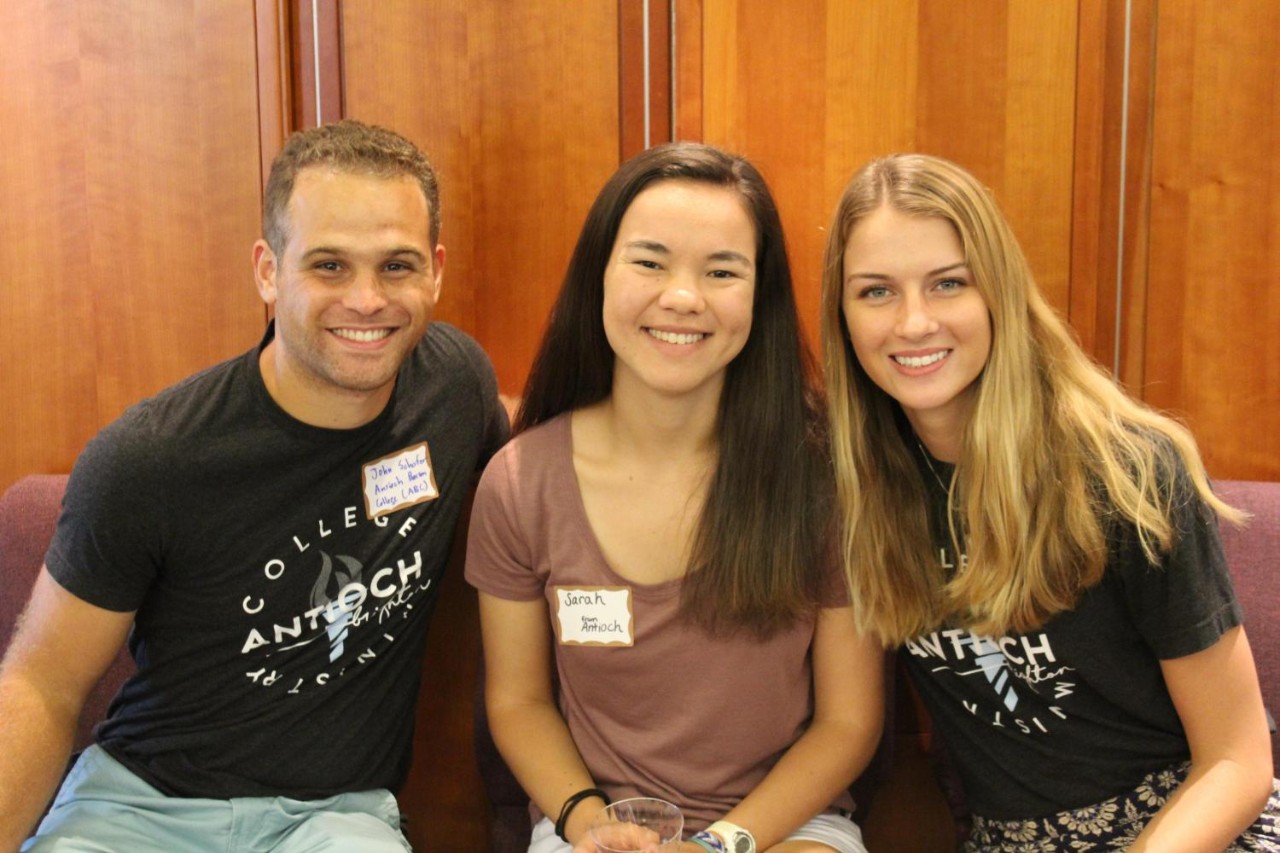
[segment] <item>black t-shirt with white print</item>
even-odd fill
[[[129,644],[139,670],[121,689],[95,736],[102,748],[167,795],[219,798],[266,796],[317,799],[348,791],[399,787],[408,768],[424,638],[461,509],[480,468],[507,436],[490,361],[473,340],[449,325],[434,323],[400,370],[391,400],[375,421],[352,430],[321,429],[295,420],[274,404],[257,366],[260,347],[202,372],[132,407],[91,441],[74,468],[47,564],[54,578],[72,593],[105,609],[137,612]]]
[[[1242,621],[1211,509],[1200,501],[1179,463],[1172,486],[1180,497],[1175,515],[1176,544],[1157,567],[1147,561],[1130,525],[1113,534],[1111,556],[1102,581],[1084,593],[1076,607],[1051,619],[1040,631],[983,638],[963,629],[943,628],[908,641],[900,653],[963,780],[968,805],[973,813],[996,819],[1032,818],[1098,802],[1134,788],[1146,774],[1190,757],[1184,731],[1163,680],[1159,661],[1201,652]],[[957,558],[946,530],[946,494],[923,463],[920,469],[931,499],[935,547],[945,570],[953,569]],[[953,468],[937,460],[928,460],[945,483]]]

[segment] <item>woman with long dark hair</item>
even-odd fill
[[[863,851],[846,788],[875,752],[882,722],[881,651],[857,633],[832,542],[833,482],[814,370],[800,335],[781,225],[765,181],[750,163],[709,146],[671,143],[627,161],[604,187],[587,217],[516,418],[515,437],[488,467],[478,489],[470,534],[466,577],[480,590],[488,714],[496,745],[544,817],[534,827],[531,851],[592,851],[586,825],[607,800],[640,795],[664,798],[682,808],[690,835],[681,851]]]

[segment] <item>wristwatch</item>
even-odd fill
[[[725,840],[727,853],[756,853],[756,843],[752,834],[744,828],[730,822],[721,820],[710,825],[707,830],[716,834]]]

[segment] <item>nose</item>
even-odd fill
[[[700,288],[695,280],[688,276],[678,275],[671,277],[665,284],[659,296],[659,306],[680,314],[693,314],[702,312],[705,308],[706,303]]]
[[[370,315],[375,314],[386,306],[388,302],[383,284],[375,273],[369,272],[359,272],[354,277],[347,288],[343,298],[343,306],[362,315]]]
[[[938,329],[938,324],[928,300],[923,294],[908,291],[900,302],[895,331],[903,339],[921,339],[934,333]]]

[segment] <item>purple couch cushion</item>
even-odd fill
[[[1273,718],[1280,715],[1280,594],[1274,570],[1280,555],[1280,482],[1220,481],[1215,483],[1215,491],[1228,503],[1253,514],[1247,526],[1240,529],[1228,524],[1222,524],[1222,537],[1227,558],[1245,615],[1245,626],[1257,668],[1265,704]],[[1274,765],[1280,769],[1280,742],[1272,732],[1272,753]]]
[[[0,640],[7,649],[15,622],[24,608],[53,534],[68,477],[62,474],[43,474],[24,477],[9,488],[0,499]],[[74,745],[77,751],[92,743],[92,728],[105,716],[109,702],[125,679],[135,670],[127,649],[122,648],[116,659],[90,694],[82,711]]]

